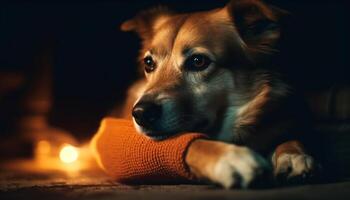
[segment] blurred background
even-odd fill
[[[125,1],[119,0],[81,1],[1,1],[0,6],[0,138],[2,147],[14,144],[8,141],[18,142],[21,138],[33,137],[31,132],[43,131],[49,135],[61,134],[73,140],[81,140],[90,138],[97,129],[101,118],[106,115],[124,99],[126,89],[137,77],[136,59],[140,43],[136,34],[120,32],[119,27],[122,22],[132,17],[140,10],[161,4],[180,12],[203,10],[224,6],[227,1],[221,0],[167,0]],[[332,0],[323,1],[309,0],[268,0],[267,2],[284,9],[290,12],[283,34],[283,41],[286,45],[280,57],[284,64],[285,70],[294,77],[296,85],[313,95],[316,100],[312,104],[322,111],[320,120],[330,120],[332,125],[340,122],[348,134],[348,115],[350,96],[347,89],[350,82],[349,74],[350,30],[350,9],[348,1]],[[321,130],[329,128],[328,124],[322,123]],[[16,154],[14,149],[10,155]]]

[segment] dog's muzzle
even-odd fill
[[[148,101],[139,101],[134,107],[132,111],[132,115],[138,125],[143,127],[147,129],[150,129],[156,125],[154,124],[158,121],[162,114],[162,107],[161,105],[154,102]]]

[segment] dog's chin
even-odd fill
[[[176,133],[175,134],[167,132],[168,131],[163,131],[148,129],[137,124],[138,123],[134,120],[133,119],[135,128],[140,134],[143,134],[150,138],[150,139],[155,140],[164,140],[171,137],[175,135]]]
[[[148,137],[153,140],[164,140],[169,138],[177,134],[175,133],[168,133],[160,131],[149,130],[144,128],[140,128],[143,130],[140,133],[144,134]]]
[[[134,120],[134,125],[137,131],[141,134],[143,134],[150,138],[154,140],[164,140],[179,134],[186,132],[200,132],[205,133],[205,128],[206,130],[208,123],[209,125],[209,121],[205,119],[197,121],[197,123],[193,123],[195,126],[191,128],[189,127],[172,127],[172,129],[151,129],[141,126]]]
[[[169,138],[173,136],[174,135],[168,134],[160,134],[149,132],[148,132],[143,133],[148,137],[152,139],[153,140],[164,140]]]

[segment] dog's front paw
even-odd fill
[[[225,153],[222,154],[213,167],[213,172],[210,178],[212,182],[216,182],[226,188],[238,187],[243,188],[247,188],[251,186],[256,181],[264,175],[269,170],[269,166],[265,159],[251,150],[245,147],[241,147],[230,145],[227,149]]]
[[[260,180],[263,180],[264,175],[270,174],[270,167],[268,162],[264,158],[247,148],[216,141],[198,139],[189,146],[186,157],[186,162],[193,174],[199,179],[208,180],[213,183],[216,183],[226,188],[238,187],[243,188],[258,186]]]
[[[308,182],[314,179],[316,171],[316,164],[314,160],[310,155],[304,154],[293,154],[285,153],[281,155],[274,161],[274,174],[278,182],[282,184],[292,184],[303,183]]]

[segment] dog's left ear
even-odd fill
[[[262,54],[269,54],[273,53],[274,49],[276,43],[280,37],[280,28],[279,24],[281,17],[287,14],[287,12],[277,8],[269,6],[265,4],[259,0],[231,0],[225,7],[230,15],[235,26],[237,30],[243,41],[248,49],[253,55],[258,56]]]
[[[162,6],[158,6],[148,10],[141,12],[133,18],[122,23],[121,27],[120,27],[122,31],[133,31],[137,33],[141,38],[145,40],[146,39],[151,38],[155,30],[173,14],[167,7]]]

